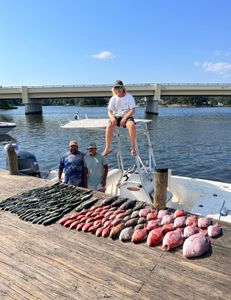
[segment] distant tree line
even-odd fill
[[[167,105],[165,106],[171,105],[194,106],[215,106],[221,103],[225,106],[231,106],[231,96],[162,96],[162,105]],[[93,106],[107,106],[110,97],[101,98],[97,97],[91,98],[60,98],[46,99],[42,99],[42,105],[60,105]],[[12,100],[6,100],[0,101],[0,109],[3,108],[7,109],[16,107],[22,105],[22,101],[18,99]],[[138,105],[145,105],[145,98],[135,97],[136,103]]]
[[[161,97],[163,101],[163,105],[171,105],[175,104],[178,105],[197,106],[215,106],[219,104],[223,104],[225,106],[231,106],[231,96],[165,96]]]

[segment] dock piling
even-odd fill
[[[15,151],[14,146],[10,144],[8,147],[7,152],[8,157],[9,171],[10,175],[19,175],[18,163],[17,156],[16,152]]]
[[[165,209],[166,207],[166,196],[167,192],[168,176],[168,169],[166,168],[164,169],[156,169],[155,174],[154,193],[154,199],[153,203],[154,207],[158,210]]]

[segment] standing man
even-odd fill
[[[97,150],[96,143],[92,142],[87,149],[88,149],[88,153],[84,158],[84,187],[85,187],[103,192],[105,192],[106,188],[106,180],[108,172],[108,166],[106,158],[102,157],[101,155],[97,153]]]
[[[105,140],[106,143],[104,151],[102,152],[102,156],[106,156],[110,152],[112,151],[111,147],[111,143],[113,134],[113,130],[118,126],[118,127],[122,126],[127,128],[129,133],[130,142],[131,150],[130,154],[135,157],[136,153],[135,144],[136,135],[135,122],[133,116],[135,112],[135,102],[133,96],[127,92],[125,86],[121,80],[117,80],[114,84],[114,86],[112,90],[113,94],[109,102],[108,109],[108,115],[110,120],[106,129],[106,133]]]
[[[61,158],[58,173],[58,181],[61,182],[63,181],[61,180],[63,169],[65,172],[65,178],[64,182],[68,184],[69,184],[82,187],[83,185],[83,176],[84,164],[83,159],[84,161],[84,155],[82,152],[78,151],[78,145],[76,140],[73,140],[69,142],[69,152],[67,153]]]

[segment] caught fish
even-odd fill
[[[125,224],[125,227],[132,227],[130,226],[135,227],[133,226],[137,225],[138,221],[138,218],[133,218],[129,219]]]
[[[147,241],[147,245],[150,247],[154,246],[158,244],[162,241],[163,237],[163,235],[162,228],[158,227],[160,228],[156,228],[152,230],[148,233]]]
[[[131,241],[132,236],[134,231],[133,227],[126,227],[128,228],[124,228],[120,233],[119,238],[122,242],[126,242]]]
[[[152,208],[150,207],[148,208],[144,208],[139,211],[139,216],[142,217],[146,217],[152,210]]]
[[[96,236],[101,236],[104,229],[105,229],[102,225],[102,227],[99,227],[96,231]]]
[[[134,208],[134,207],[136,204],[136,200],[128,200],[120,206],[120,210],[121,209],[125,210]]]
[[[194,215],[187,217],[186,222],[185,221],[186,226],[196,225],[197,227],[197,223],[198,217]]]
[[[190,236],[195,234],[199,232],[199,228],[195,225],[189,225],[191,226],[186,226],[184,229],[183,234],[184,238],[188,238]]]
[[[172,223],[168,224],[166,224],[162,226],[162,230],[163,234],[167,233],[167,232],[175,230],[174,224]]]
[[[186,239],[183,245],[183,256],[188,258],[193,257],[197,257],[202,255],[209,251],[210,246],[210,242],[208,238],[206,238],[204,234],[198,233],[194,235],[193,235]]]
[[[145,229],[141,229],[134,231],[134,232],[132,236],[132,242],[137,243],[139,243],[145,241],[147,238],[147,230]]]
[[[152,220],[147,223],[147,230],[149,230],[149,231],[154,229],[160,226],[160,219],[155,219],[157,220]]]
[[[176,218],[175,217],[174,224],[175,228],[181,227],[185,226],[186,216],[181,216]]]
[[[125,224],[121,223],[117,225],[112,227],[111,231],[110,232],[110,237],[113,239],[117,238],[122,230],[124,229],[124,225]]]
[[[209,226],[210,225],[212,225],[212,219],[209,217],[202,217],[198,219],[198,227],[201,228],[205,228]]]
[[[178,208],[174,213],[174,218],[181,217],[181,216],[185,216],[186,214],[184,210],[180,210]]]
[[[104,206],[109,205],[110,205],[115,201],[117,200],[117,196],[114,196],[107,198],[103,200],[101,204]]]
[[[171,231],[166,233],[163,239],[162,248],[163,250],[168,251],[179,246],[183,244],[184,241],[182,232],[180,228],[175,229],[177,230]]]
[[[164,215],[162,219],[161,220],[161,226],[172,223],[174,222],[174,218],[173,215]]]
[[[164,216],[169,214],[169,210],[167,209],[163,210],[159,210],[157,218],[158,217],[159,218],[163,218]]]
[[[109,225],[105,228],[104,229],[102,232],[102,237],[108,237],[110,233],[112,227],[110,226],[112,225]]]
[[[148,213],[147,218],[146,216],[147,220],[148,221],[157,219],[157,213],[158,215],[157,211],[153,212]]]
[[[216,223],[217,224],[208,226],[207,231],[208,229],[208,236],[213,238],[218,236],[222,234],[222,229],[220,224]]]

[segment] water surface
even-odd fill
[[[137,108],[136,113],[136,118],[146,118],[153,121],[149,126],[151,139],[153,146],[156,162],[158,167],[166,167],[173,170],[174,174],[222,181],[231,183],[231,108],[209,108],[160,108],[158,116],[148,115],[144,113],[144,108]],[[10,142],[14,142],[18,143],[21,150],[30,151],[35,155],[39,163],[40,169],[44,171],[49,169],[57,168],[60,157],[68,150],[67,146],[70,139],[77,139],[81,151],[86,152],[87,145],[91,141],[97,142],[99,153],[104,149],[104,130],[63,129],[59,126],[73,119],[77,110],[82,115],[87,114],[89,118],[92,117],[103,118],[107,118],[106,107],[84,107],[62,106],[43,106],[43,116],[30,115],[32,116],[25,116],[23,106],[15,110],[0,110],[0,121],[14,122],[18,126],[10,132],[10,135],[0,136],[0,168],[5,168],[6,153],[3,149],[4,145]],[[126,137],[123,142],[126,165],[132,165],[134,162],[129,153],[129,144]],[[142,133],[138,140],[140,147],[140,152],[142,156],[147,157],[147,147]],[[114,149],[113,153],[108,155],[109,167],[116,166],[116,154]],[[115,142],[112,148],[116,148]]]

